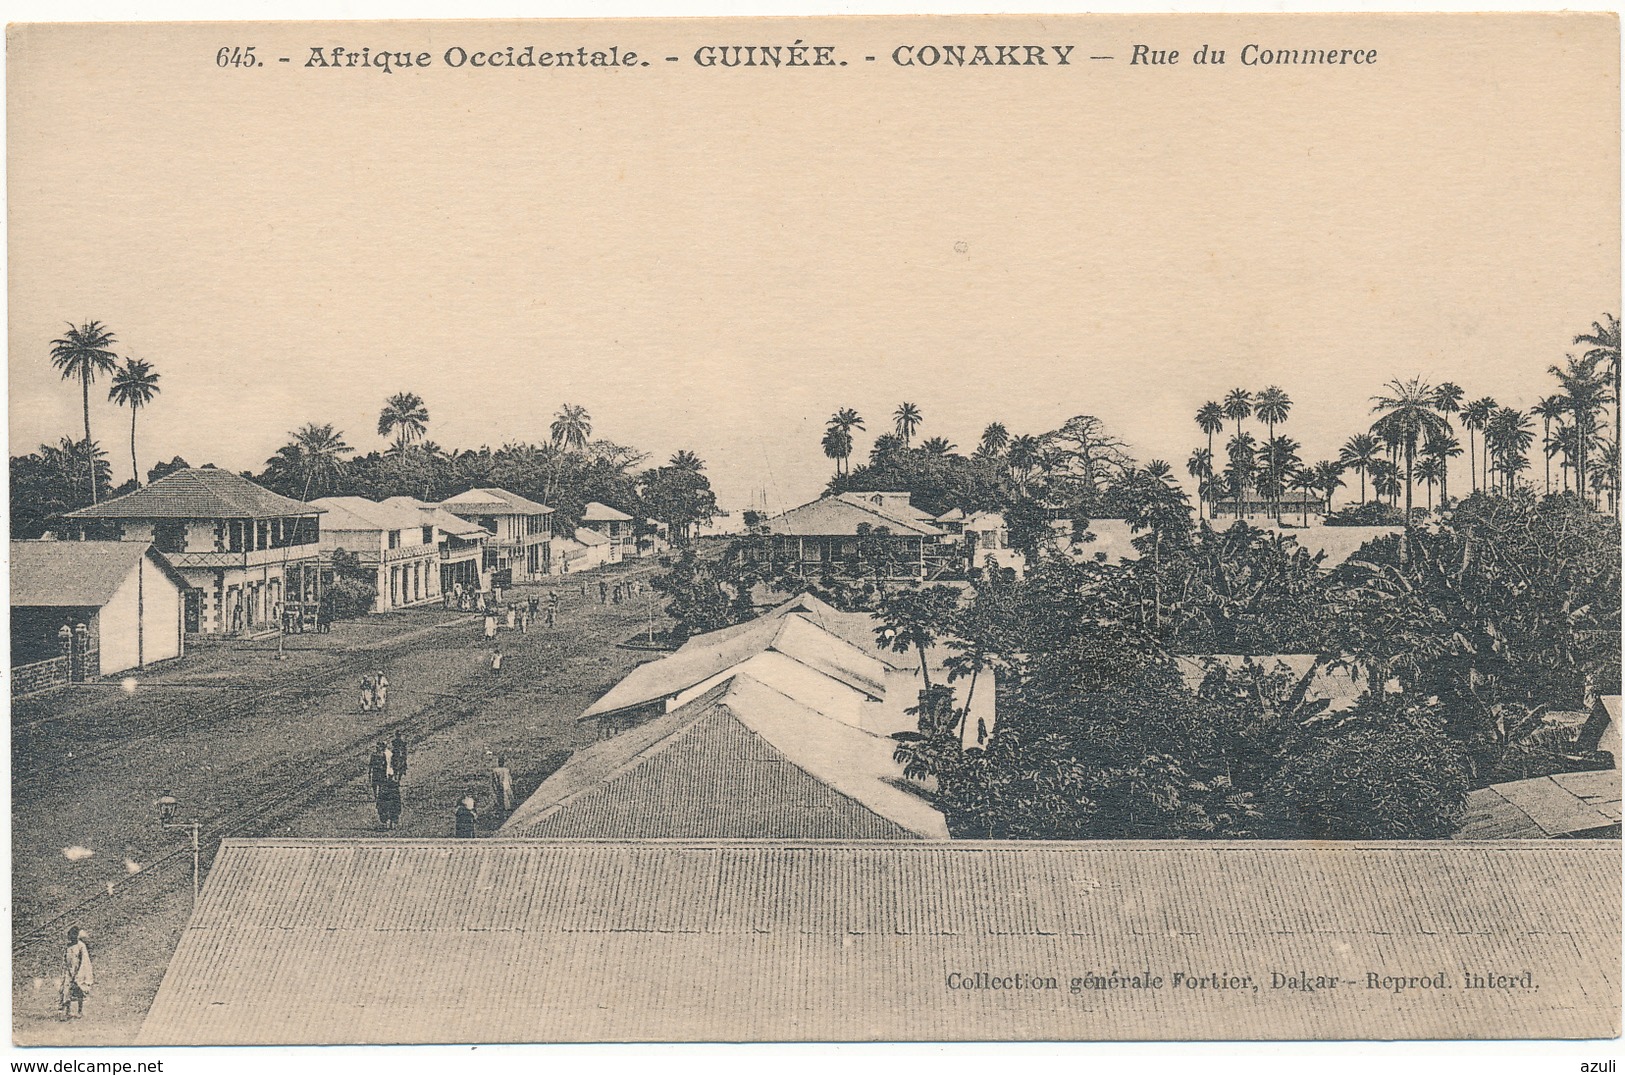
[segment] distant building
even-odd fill
[[[437,526],[415,505],[373,501],[359,496],[323,497],[310,502],[324,510],[321,547],[328,560],[339,549],[356,556],[362,566],[375,572],[376,599],[372,611],[378,613],[441,601],[440,539]]]
[[[1310,519],[1326,514],[1326,499],[1315,492],[1294,489],[1283,492],[1279,498],[1266,498],[1254,491],[1249,491],[1244,497],[1222,496],[1212,502],[1211,511],[1213,518],[1230,517],[1256,517],[1273,519],[1279,504],[1279,514],[1288,521],[1294,518],[1303,519],[1305,512]]]
[[[867,527],[870,534],[883,529],[887,534],[871,538],[889,545],[890,575],[896,578],[931,578],[945,571],[957,569],[961,561],[957,549],[942,543],[946,533],[927,515],[910,504],[908,492],[851,492],[824,497],[763,520],[759,531],[768,536],[768,555],[801,576],[816,575],[828,570],[838,574],[855,575],[874,571],[874,564],[865,563],[859,545],[859,527]]]
[[[966,514],[961,508],[954,507],[934,518],[933,523],[943,534],[942,541],[950,544],[957,543],[965,532]]]
[[[193,468],[174,471],[134,492],[66,514],[67,532],[85,539],[151,543],[187,582],[185,631],[210,636],[250,634],[279,628],[278,610],[293,616],[313,616],[320,601],[320,517],[323,509],[276,494],[230,471],[211,468]]]
[[[556,538],[554,542],[555,554],[554,564],[556,572],[562,574],[589,570],[609,563],[612,546],[611,540],[600,532],[584,527],[576,527],[571,538]]]
[[[587,504],[582,515],[582,527],[597,532],[609,540],[607,558],[609,563],[618,563],[628,556],[637,556],[637,548],[633,516],[596,501]]]
[[[736,674],[665,715],[578,751],[510,815],[499,836],[534,838],[948,839],[945,820],[920,786],[908,784],[893,757],[897,742],[847,723],[773,687],[746,670]]]
[[[552,508],[499,488],[476,488],[445,499],[439,505],[456,515],[478,524],[492,534],[486,543],[484,568],[493,585],[505,586],[542,579],[551,571]]]
[[[140,542],[86,541],[22,541],[11,543],[11,662],[14,672],[20,667],[64,658],[61,681],[108,675],[183,655],[187,582],[152,545]],[[85,626],[75,653],[62,632],[65,627],[71,637],[80,624]]]
[[[1619,1032],[1620,848],[1602,841],[1489,846],[1444,842],[1023,841],[431,839],[246,839],[224,838],[134,1044],[139,1046],[580,1041],[1243,1040],[1489,1038],[1612,1038]],[[1463,988],[1462,972],[1528,974],[1542,989]],[[1369,975],[1447,977],[1448,988],[1367,988]],[[1305,992],[1324,973],[1337,988]],[[1272,988],[1272,971],[1300,988]]]
[[[485,569],[485,546],[493,535],[483,527],[446,510],[439,505],[404,496],[387,498],[383,504],[414,509],[421,513],[421,524],[434,527],[438,540],[440,592],[444,594],[454,592],[460,586],[464,592],[478,592],[489,589],[489,574]]]
[[[639,666],[585,710],[581,720],[597,722],[608,733],[678,709],[728,679],[751,677],[833,720],[879,737],[917,729],[918,719],[906,711],[916,705],[923,684],[917,655],[880,649],[876,644],[877,621],[868,613],[839,611],[807,593],[785,602],[756,620],[692,637],[674,653]],[[972,696],[967,678],[948,684],[944,662],[950,652],[934,646],[926,653],[934,684],[949,685],[961,707],[968,701],[972,712],[962,732],[966,746],[977,746],[993,731],[996,717],[996,676],[984,672]]]

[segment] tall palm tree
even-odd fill
[[[852,436],[852,430],[865,428],[864,418],[853,408],[841,408],[827,420],[826,428],[839,434],[833,442],[844,446],[843,454],[837,460],[837,473],[850,470],[849,459],[853,449],[854,440]]]
[[[679,450],[671,456],[668,465],[676,469],[699,473],[705,471],[705,462],[695,453],[688,450]]]
[[[1372,432],[1398,446],[1404,465],[1405,505],[1405,530],[1401,537],[1401,562],[1408,557],[1414,482],[1413,473],[1418,448],[1422,440],[1448,434],[1448,425],[1434,408],[1435,394],[1433,387],[1417,376],[1407,381],[1395,379],[1387,383],[1388,394],[1373,396],[1373,412],[1380,415],[1372,427]]]
[[[836,477],[843,473],[843,463],[850,455],[852,448],[852,438],[849,432],[837,427],[831,427],[826,429],[821,441],[821,446],[825,455],[835,462]]]
[[[1006,456],[1012,478],[1021,492],[1025,494],[1028,480],[1034,467],[1037,465],[1040,448],[1040,443],[1037,437],[1029,434],[1015,436],[1011,441]]]
[[[161,391],[158,385],[160,376],[147,361],[128,357],[125,366],[115,373],[109,391],[109,400],[123,406],[129,407],[131,411],[131,424],[130,445],[133,477],[137,487],[141,485],[136,455],[136,420],[139,409],[148,404]]]
[[[1463,425],[1469,433],[1470,468],[1472,472],[1473,490],[1477,491],[1479,487],[1479,467],[1474,437],[1475,432],[1483,430],[1491,414],[1500,406],[1493,398],[1486,396],[1467,404],[1460,409]]]
[[[1369,433],[1358,433],[1348,439],[1340,451],[1339,460],[1344,468],[1356,471],[1361,477],[1361,504],[1367,501],[1367,476],[1381,457],[1381,446],[1378,438]]]
[[[1205,489],[1209,481],[1213,476],[1213,458],[1211,449],[1199,448],[1193,451],[1187,463],[1187,474],[1197,481],[1199,518],[1201,520],[1203,506],[1206,500]]]
[[[404,455],[408,446],[426,433],[430,413],[423,401],[416,393],[400,392],[389,397],[380,413],[377,428],[378,435],[386,437],[394,435],[396,452]]]
[[[1434,408],[1445,418],[1448,425],[1451,421],[1450,416],[1460,412],[1465,390],[1452,382],[1443,382],[1435,388]]]
[[[1263,451],[1263,468],[1275,506],[1275,516],[1278,522],[1281,516],[1281,499],[1290,484],[1291,476],[1301,463],[1299,452],[1301,445],[1291,437],[1279,436],[1266,441]]]
[[[1554,456],[1560,456],[1560,473],[1564,491],[1570,491],[1569,471],[1573,468],[1578,452],[1579,439],[1577,430],[1572,424],[1562,423],[1545,444],[1545,451],[1548,461]]]
[[[1226,469],[1226,480],[1235,503],[1235,514],[1239,519],[1244,509],[1251,517],[1251,502],[1248,491],[1253,487],[1258,471],[1256,444],[1254,437],[1248,433],[1240,433],[1230,439],[1227,448],[1229,465]]]
[[[1548,495],[1551,491],[1550,468],[1551,452],[1549,448],[1552,441],[1552,422],[1561,420],[1567,408],[1562,397],[1555,394],[1543,398],[1532,407],[1530,413],[1535,417],[1540,418],[1543,424],[1542,442],[1544,461],[1544,490]]]
[[[930,438],[922,442],[921,449],[929,454],[939,457],[944,457],[951,453],[957,446],[951,443],[941,436]]]
[[[1449,501],[1448,492],[1449,460],[1460,456],[1463,452],[1458,439],[1451,432],[1432,437],[1425,441],[1422,451],[1424,458],[1437,459],[1439,463],[1438,481],[1440,486],[1440,505],[1444,506]]]
[[[922,411],[914,404],[907,401],[898,406],[894,414],[894,428],[901,439],[903,448],[907,449],[910,445],[912,436],[916,432],[923,420]]]
[[[89,387],[99,374],[111,374],[115,371],[117,356],[109,349],[117,341],[112,331],[95,320],[76,326],[71,323],[63,337],[52,341],[50,356],[54,368],[60,371],[63,380],[77,379],[81,382],[84,425],[84,444],[93,444],[89,412]],[[87,469],[87,478],[93,505],[99,500],[94,468]]]
[[[1589,460],[1597,424],[1597,414],[1612,400],[1606,374],[1597,369],[1600,360],[1588,356],[1577,359],[1566,355],[1566,367],[1550,366],[1549,373],[1559,381],[1565,409],[1577,431],[1578,451],[1576,462],[1576,487],[1584,498],[1589,494]]]
[[[1572,342],[1576,345],[1587,344],[1592,346],[1581,356],[1600,365],[1611,382],[1616,430],[1614,441],[1618,443],[1620,431],[1621,372],[1620,367],[1621,327],[1619,318],[1609,313],[1604,313],[1602,322],[1594,322],[1591,333],[1577,335]]]
[[[1318,478],[1314,470],[1308,467],[1299,467],[1290,474],[1288,485],[1292,489],[1306,494],[1316,492],[1320,489]],[[1308,507],[1309,499],[1307,495],[1301,500],[1302,516],[1302,522],[1304,526],[1308,526]]]
[[[1439,457],[1425,454],[1416,467],[1416,476],[1424,482],[1426,490],[1427,510],[1431,512],[1433,505],[1433,487],[1441,480],[1444,468],[1443,462]]]
[[[285,490],[298,492],[298,499],[304,500],[330,492],[347,468],[346,456],[354,452],[332,424],[318,424],[311,422],[290,433],[290,442],[267,462],[267,472]]]
[[[1239,387],[1232,390],[1226,395],[1221,409],[1223,416],[1236,422],[1236,436],[1241,436],[1241,422],[1252,414],[1253,403],[1251,393],[1247,390]]]
[[[1200,429],[1208,438],[1207,450],[1211,459],[1214,452],[1213,438],[1224,429],[1225,414],[1220,404],[1214,401],[1207,401],[1196,413],[1195,420]]]
[[[1620,489],[1620,458],[1618,441],[1608,440],[1600,444],[1598,454],[1598,468],[1592,475],[1594,491],[1606,493],[1610,513],[1618,512],[1618,496]]]
[[[1010,436],[1005,425],[999,422],[992,422],[986,426],[982,434],[976,451],[978,455],[991,458],[1001,455],[1010,444]]]
[[[550,427],[550,437],[554,446],[570,452],[579,452],[585,449],[592,431],[591,418],[584,406],[572,404],[564,404],[556,415]]]
[[[1259,392],[1254,403],[1253,414],[1259,420],[1265,422],[1268,428],[1267,440],[1273,440],[1275,436],[1274,428],[1276,424],[1285,422],[1289,415],[1292,403],[1286,392],[1277,386],[1271,385]]]
[[[1502,407],[1494,411],[1486,425],[1484,437],[1486,456],[1494,455],[1496,470],[1502,474],[1502,492],[1509,494],[1514,490],[1516,474],[1527,467],[1527,451],[1534,437],[1528,416],[1518,409]]]

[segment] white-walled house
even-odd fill
[[[79,678],[109,675],[184,655],[186,579],[147,542],[45,540],[11,542],[11,659],[13,668],[63,656],[62,627],[72,632],[82,623],[86,629],[80,652],[85,659]]]
[[[383,612],[441,601],[439,529],[416,507],[378,502],[355,496],[320,498],[311,502],[325,512],[321,541],[324,558],[330,562],[333,553],[340,549],[356,556],[363,566],[374,570],[377,596],[372,612]]]
[[[607,505],[594,501],[587,504],[584,509],[581,524],[583,528],[595,531],[608,539],[608,562],[619,562],[626,557],[638,555],[633,517]]]
[[[465,592],[480,592],[490,589],[490,574],[485,565],[486,544],[492,536],[486,529],[446,510],[439,505],[404,496],[386,498],[382,504],[419,511],[422,516],[421,524],[434,526],[438,535],[440,591],[443,595],[460,587]]]
[[[539,580],[551,572],[552,509],[501,488],[474,488],[443,500],[440,506],[458,516],[481,526],[492,535],[486,543],[484,567],[494,585],[503,586]]]

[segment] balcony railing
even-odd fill
[[[292,564],[317,560],[320,547],[314,544],[302,545],[244,551],[195,551],[163,553],[164,557],[177,568],[252,568],[264,566],[278,566],[284,563]]]

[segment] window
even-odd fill
[[[172,553],[185,552],[187,543],[187,522],[166,520],[155,523],[154,543],[159,552]]]
[[[435,544],[434,529],[433,525],[426,525],[421,528],[421,543],[427,545]]]
[[[390,530],[388,533],[388,548],[392,550],[397,549],[401,546],[401,539],[402,531],[398,530]]]

